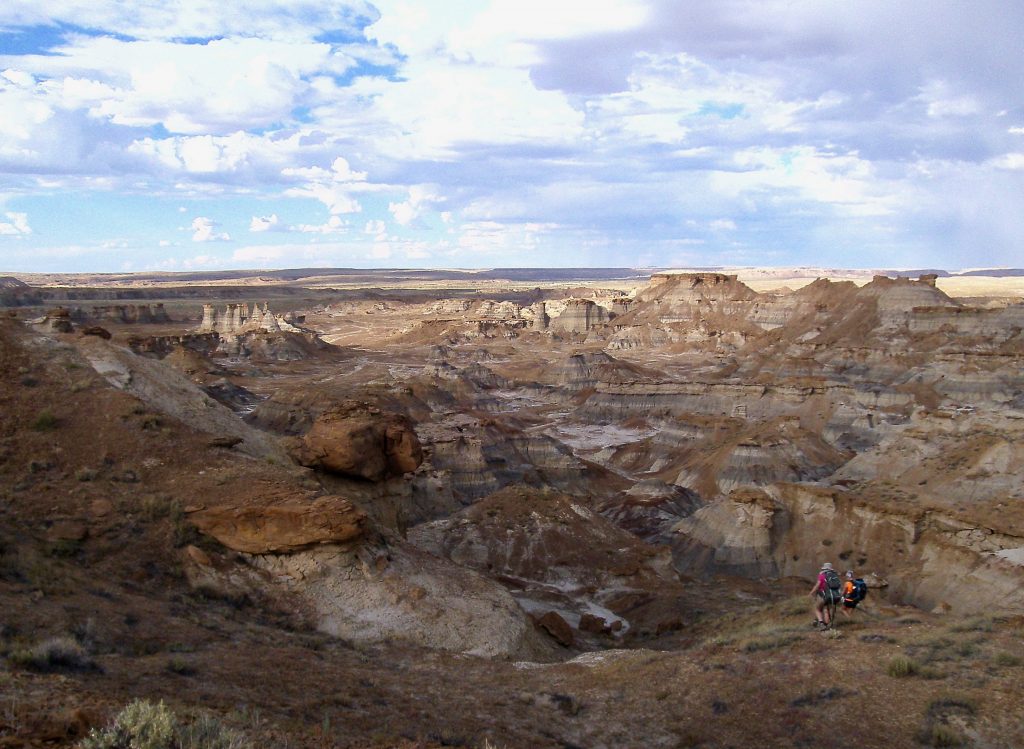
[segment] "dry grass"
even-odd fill
[[[891,659],[887,667],[887,673],[894,678],[902,678],[917,675],[921,670],[921,665],[915,660],[909,657],[901,655],[897,655]]]
[[[29,648],[16,650],[8,655],[8,659],[11,663],[34,671],[47,672],[66,670],[93,670],[98,668],[83,646],[70,636],[60,636],[48,639]]]

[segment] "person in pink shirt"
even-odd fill
[[[820,569],[814,586],[810,592],[810,596],[815,599],[815,618],[814,627],[819,628],[827,628],[831,624],[829,610],[827,605],[833,598],[837,604],[841,596],[841,581],[830,562],[825,562]]]

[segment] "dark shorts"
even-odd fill
[[[858,605],[860,601],[848,601],[844,599],[843,603],[843,607],[847,609],[855,609]]]

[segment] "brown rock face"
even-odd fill
[[[565,620],[564,618],[554,611],[549,611],[537,620],[537,625],[547,632],[554,639],[560,644],[566,647],[571,647],[574,642],[574,636],[572,628]]]
[[[605,619],[602,617],[587,613],[581,615],[579,627],[580,631],[596,634],[602,634],[608,631],[609,627]]]
[[[81,329],[80,334],[83,335],[92,335],[97,336],[106,340],[110,340],[112,336],[108,330],[100,326],[91,326]]]
[[[351,541],[363,536],[366,517],[364,512],[342,497],[330,495],[310,500],[292,499],[269,505],[257,506],[211,507],[191,512],[188,519],[202,532],[215,538],[225,546],[235,551],[256,554],[289,552],[320,544]]]
[[[333,472],[375,481],[415,470],[422,461],[422,449],[409,420],[396,414],[386,414],[372,410],[339,409],[321,415],[304,438],[300,447],[295,452],[295,457],[301,464]]]

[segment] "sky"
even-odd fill
[[[857,268],[962,268],[1024,266],[1024,3],[1004,0],[463,0],[246,0],[5,0],[0,6],[0,272],[104,272],[329,266],[371,268],[802,266]]]

